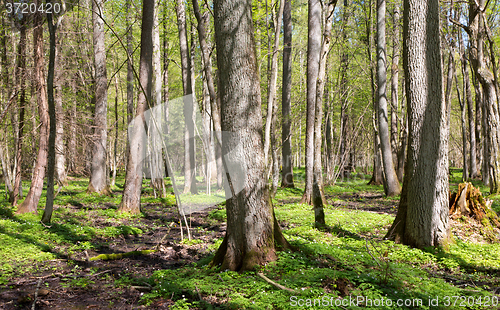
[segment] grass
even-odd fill
[[[238,273],[209,267],[210,256],[190,265],[174,269],[156,271],[150,279],[138,279],[131,275],[125,275],[115,281],[115,287],[125,287],[147,282],[153,285],[153,290],[143,296],[142,302],[149,305],[159,298],[171,299],[174,304],[171,309],[303,309],[321,305],[335,308],[360,309],[465,309],[459,306],[465,298],[467,309],[493,309],[486,302],[493,304],[500,296],[492,293],[500,284],[500,245],[470,243],[457,240],[445,251],[433,248],[423,250],[415,249],[382,239],[394,219],[392,214],[369,212],[374,203],[392,205],[397,204],[398,198],[382,198],[383,187],[367,185],[368,178],[354,178],[325,188],[325,193],[334,204],[325,208],[327,229],[315,230],[313,212],[310,206],[299,203],[302,193],[300,189],[278,189],[274,202],[276,217],[287,227],[283,232],[286,238],[300,250],[295,252],[278,252],[278,259],[254,272]],[[62,258],[71,258],[72,253],[105,245],[108,239],[146,233],[145,229],[139,225],[143,215],[131,216],[117,213],[116,209],[121,196],[106,197],[85,194],[87,180],[77,179],[71,181],[56,198],[53,222],[50,227],[40,224],[41,207],[38,214],[14,215],[15,210],[4,201],[0,203],[0,284],[6,283],[12,278],[45,270],[51,266],[46,261]],[[164,199],[156,198],[145,180],[142,202],[173,206],[176,199],[170,194]],[[210,211],[207,220],[210,225],[218,225],[227,220],[224,207],[220,206]],[[256,272],[261,272],[273,281],[296,291],[295,294],[279,289],[260,278]],[[89,280],[68,280],[67,286],[86,288],[92,284]],[[194,203],[204,203],[208,200],[203,194],[198,196],[185,195]],[[352,196],[361,192],[380,197],[377,201]],[[451,184],[458,182],[460,171],[452,169]],[[213,254],[223,240],[219,239],[215,244],[209,246]],[[347,203],[355,203],[364,208],[345,208]],[[200,244],[201,239],[183,242],[192,245]],[[104,221],[107,225],[96,227],[95,220]],[[123,179],[119,179],[115,190],[123,186]],[[496,205],[498,197],[489,197]],[[453,296],[460,296],[458,300],[452,300]],[[62,207],[72,205],[72,210]],[[403,306],[395,305],[402,300]],[[353,298],[357,303],[348,302]]]

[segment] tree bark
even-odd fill
[[[143,0],[143,12],[142,21],[140,62],[139,73],[139,82],[141,86],[141,90],[138,95],[137,107],[134,122],[136,126],[130,137],[130,151],[128,159],[123,196],[118,210],[119,212],[140,213],[140,205],[142,181],[142,161],[144,148],[143,131],[138,129],[144,127],[144,113],[148,104],[152,99],[152,80],[153,70],[152,66],[153,48],[153,19],[155,0]]]
[[[409,127],[409,140],[408,155],[403,187],[398,212],[395,220],[386,237],[394,239],[405,244],[420,248],[431,246],[445,246],[449,240],[448,231],[449,194],[448,171],[448,135],[446,106],[443,96],[442,67],[440,49],[439,20],[439,0],[430,0],[425,2],[414,0],[404,0],[404,34],[403,57],[405,72]]]
[[[292,150],[291,137],[291,107],[292,65],[291,53],[292,47],[292,29],[291,6],[291,0],[284,0],[283,19],[283,75],[282,79],[283,83],[282,90],[282,167],[282,176],[281,187],[288,188],[294,188],[293,173]]]
[[[107,78],[106,61],[105,38],[104,23],[103,19],[104,13],[104,2],[101,0],[92,1],[93,36],[95,77],[95,97],[94,126],[92,156],[91,171],[88,191],[106,195],[110,193],[106,166],[107,160]]]
[[[314,145],[316,109],[317,82],[319,71],[319,64],[321,48],[321,4],[319,0],[313,0],[308,2],[308,36],[307,59],[307,104],[305,154],[305,187],[301,203],[312,204],[312,200],[314,177],[314,153],[315,149]]]
[[[277,225],[269,195],[264,162],[260,86],[255,47],[251,1],[215,0],[214,5],[215,31],[217,50],[217,60],[220,79],[221,112],[222,130],[235,132],[238,139],[222,140],[222,148],[229,164],[239,167],[246,173],[241,177],[245,178],[242,191],[238,193],[231,193],[231,198],[226,202],[227,214],[227,231],[223,242],[211,263],[221,265],[221,269],[240,270],[248,270],[276,259],[275,242],[287,245]],[[232,184],[232,180],[228,179],[227,194]],[[234,147],[241,142],[240,151]]]
[[[208,91],[210,99],[211,116],[215,133],[217,136],[214,144],[215,148],[217,173],[217,182],[219,187],[222,186],[222,177],[223,169],[221,152],[220,148],[221,146],[220,142],[222,138],[220,134],[221,130],[221,124],[220,109],[217,103],[217,96],[215,91],[215,87],[212,70],[212,64],[210,56],[210,49],[206,39],[206,26],[208,23],[209,14],[207,13],[202,16],[198,4],[198,0],[192,0],[194,13],[198,23],[197,29],[203,62],[204,76],[207,82]]]
[[[385,29],[386,31],[385,21],[386,5],[385,0],[377,0],[377,75],[378,123],[384,175],[384,188],[386,196],[394,196],[400,194],[401,189],[394,167],[390,142],[388,119],[386,87],[387,82],[386,65],[386,40]]]
[[[484,19],[482,11],[485,6],[486,0],[479,0],[479,3],[471,0],[469,3],[469,23],[468,30],[471,44],[470,53],[471,63],[475,71],[475,75],[479,82],[482,90],[483,116],[483,125],[488,127],[484,129],[485,137],[484,157],[485,167],[483,174],[483,181],[488,180],[491,194],[495,194],[500,192],[500,127],[500,118],[499,114],[494,74],[488,69],[484,49],[484,38],[486,34]],[[489,180],[484,175],[488,172]]]
[[[270,66],[267,102],[267,114],[265,127],[264,144],[264,160],[267,166],[268,164],[269,152],[270,148],[271,130],[273,116],[272,114],[275,109],[276,93],[277,86],[278,68],[278,51],[280,38],[281,26],[282,19],[284,8],[284,0],[278,0],[280,4],[279,6],[279,10],[277,14],[277,20],[275,26],[274,40],[273,45],[272,56]]]
[[[54,101],[55,99],[56,119],[56,137],[55,144],[56,152],[55,156],[56,164],[56,180],[59,185],[67,185],[67,172],[65,168],[66,156],[66,151],[64,145],[64,121],[63,98],[63,85],[62,81],[63,77],[61,71],[57,70],[55,73],[55,94]],[[56,44],[56,55],[54,67],[55,68],[62,66],[61,46],[60,39]]]
[[[22,150],[23,140],[25,111],[26,97],[25,83],[26,79],[26,21],[21,22],[20,39],[18,47],[18,57],[19,57],[15,75],[20,85],[19,110],[19,117],[18,119],[19,123],[17,133],[18,134],[16,144],[15,174],[14,178],[13,191],[10,197],[10,201],[12,205],[16,205],[19,198],[22,198]],[[8,83],[8,76],[6,79]]]
[[[184,187],[184,193],[191,192],[193,195],[197,193],[195,173],[194,148],[194,125],[192,115],[193,117],[193,102],[185,96],[192,95],[191,67],[191,59],[188,44],[185,3],[181,0],[177,0],[176,10],[178,27],[182,74],[184,101],[184,109],[183,109],[185,124],[184,153],[184,174],[185,178]]]
[[[49,33],[49,61],[47,81],[48,103],[49,122],[48,156],[47,179],[46,204],[41,221],[46,224],[50,223],[53,210],[54,196],[54,182],[56,158],[56,130],[57,126],[56,121],[56,110],[54,96],[54,76],[56,52],[56,27],[53,23],[53,14],[48,12],[47,17]]]
[[[400,12],[399,3],[394,3],[394,8],[392,18],[393,29],[392,36],[393,45],[392,50],[391,82],[391,141],[392,155],[394,166],[398,167],[398,147],[397,143],[398,129],[398,122],[397,118],[399,102],[398,90],[399,88],[399,68],[400,46],[400,29],[399,25],[400,19]],[[402,182],[402,177],[398,176],[398,180]]]
[[[38,110],[40,121],[39,147],[35,165],[32,176],[30,189],[24,201],[18,206],[17,213],[25,213],[32,212],[36,213],[39,200],[42,193],[45,174],[45,169],[47,165],[48,139],[48,131],[49,121],[47,97],[47,93],[43,69],[45,67],[44,62],[43,39],[43,18],[40,12],[33,13],[33,31],[34,53],[34,66],[35,80],[37,92]],[[36,0],[35,3],[38,7],[40,1]]]

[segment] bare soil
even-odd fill
[[[96,309],[167,309],[174,303],[168,299],[159,299],[147,307],[140,304],[140,298],[146,292],[150,291],[151,287],[146,281],[155,270],[175,268],[197,261],[209,255],[208,246],[225,234],[225,225],[214,225],[207,217],[209,210],[191,214],[190,218],[193,238],[204,242],[192,245],[178,243],[181,239],[179,226],[171,227],[165,225],[158,227],[158,223],[167,223],[179,217],[172,208],[168,213],[163,205],[152,204],[142,206],[146,216],[135,222],[133,226],[140,228],[146,233],[137,236],[119,237],[101,241],[103,245],[97,251],[89,250],[75,254],[70,257],[44,262],[43,271],[14,279],[6,285],[0,286],[0,310],[31,309],[35,303],[35,309],[59,309],[63,310]],[[89,258],[102,254],[131,252],[135,250],[156,249],[157,252],[114,260],[102,261],[104,260],[89,261]],[[94,219],[93,226],[102,227],[108,225],[105,221]],[[58,250],[64,253],[64,248]],[[124,220],[125,226],[128,220]],[[184,237],[186,232],[184,227]]]

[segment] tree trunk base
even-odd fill
[[[278,222],[273,211],[274,227],[274,248],[267,248],[261,249],[260,253],[245,253],[238,259],[241,261],[236,261],[236,258],[232,255],[228,255],[228,239],[227,232],[222,243],[213,258],[210,264],[211,267],[221,266],[221,269],[228,269],[236,271],[254,270],[256,266],[263,265],[268,262],[276,260],[276,256],[273,250],[289,250],[294,251],[298,250],[286,240],[282,233]]]

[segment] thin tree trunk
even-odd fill
[[[386,50],[385,21],[386,5],[385,0],[377,0],[377,79],[378,91],[377,95],[378,109],[378,123],[384,174],[384,188],[386,196],[394,196],[400,194],[401,188],[394,167],[390,142],[387,107],[386,84],[387,79],[386,68]]]
[[[56,152],[55,156],[56,164],[55,162],[56,178],[57,182],[60,186],[67,184],[67,172],[65,168],[66,156],[66,151],[64,145],[64,121],[63,98],[63,94],[62,81],[63,77],[60,70],[56,70],[55,75],[55,91],[56,89],[54,100],[55,100],[56,118],[56,135],[55,146]],[[59,49],[61,49],[60,39],[58,44],[56,42],[56,57],[54,67],[55,68],[62,66],[62,62],[61,51],[57,50],[59,45]]]
[[[118,210],[119,212],[140,213],[140,206],[142,182],[143,171],[142,173],[142,161],[144,154],[144,147],[143,132],[141,129],[144,125],[144,113],[148,104],[152,99],[152,82],[153,70],[152,66],[153,42],[153,20],[151,17],[154,13],[155,0],[143,0],[140,61],[139,74],[139,82],[141,86],[141,90],[138,95],[136,114],[134,120],[134,130],[132,130],[130,138],[130,151],[128,159],[123,196]]]
[[[93,142],[91,171],[88,192],[94,192],[101,194],[108,195],[110,192],[108,181],[107,169],[106,165],[107,161],[107,81],[106,58],[104,23],[103,19],[104,13],[104,2],[101,0],[96,0],[92,2],[93,35],[94,51],[95,79],[95,108]]]
[[[282,94],[282,175],[281,187],[288,188],[293,188],[294,186],[293,176],[292,147],[291,141],[292,137],[291,132],[291,102],[292,70],[292,61],[291,57],[292,43],[292,30],[291,7],[291,0],[284,0],[283,19],[283,74],[282,81],[283,81]]]
[[[281,28],[282,19],[284,8],[284,0],[276,0],[280,3],[279,7],[279,11],[277,15],[277,20],[275,24],[275,29],[271,65],[269,75],[269,83],[267,101],[268,106],[267,110],[267,114],[265,127],[264,144],[264,160],[267,166],[268,164],[268,158],[270,147],[271,123],[273,118],[272,114],[275,109],[274,105],[276,100],[277,79],[278,75],[278,52]]]
[[[391,144],[393,163],[396,168],[398,165],[398,147],[397,143],[398,129],[398,122],[397,118],[399,101],[398,93],[399,83],[399,74],[400,40],[400,29],[399,25],[400,17],[400,12],[399,3],[394,2],[394,9],[392,19],[393,28],[392,37],[393,44],[392,49],[391,83]],[[401,183],[402,178],[398,175],[398,179]]]
[[[13,190],[10,201],[12,205],[16,205],[19,198],[22,198],[22,149],[24,134],[24,121],[25,115],[26,93],[25,89],[26,73],[26,26],[25,21],[21,23],[20,36],[20,40],[18,48],[19,61],[16,70],[20,70],[14,74],[18,80],[18,84],[20,84],[19,113],[18,123],[16,152],[15,153],[16,157],[15,162],[15,177],[13,186]],[[8,83],[8,76],[6,80]]]
[[[308,36],[307,59],[307,105],[306,128],[305,158],[306,162],[305,181],[305,187],[301,203],[312,204],[312,200],[314,180],[314,153],[315,149],[314,145],[316,109],[317,82],[319,71],[319,64],[321,48],[321,4],[319,0],[313,0],[308,2]],[[317,225],[324,225],[324,218],[321,220],[321,214],[315,212],[315,220],[319,221]]]
[[[47,19],[50,37],[49,42],[49,61],[47,81],[48,103],[48,110],[50,122],[49,126],[48,153],[47,181],[46,204],[41,221],[46,224],[50,223],[53,210],[54,196],[54,184],[56,157],[56,137],[57,131],[56,117],[57,119],[54,95],[54,76],[56,52],[56,27],[53,23],[52,13],[47,13]]]
[[[463,41],[459,31],[459,43],[461,47],[462,72],[464,81],[464,96],[466,100],[467,106],[469,130],[470,156],[470,175],[469,175],[472,180],[478,177],[476,142],[476,137],[474,117],[473,104],[472,92],[470,82],[469,66],[467,58],[466,52],[463,47]]]
[[[47,93],[43,70],[44,66],[43,37],[43,18],[41,12],[37,12],[33,14],[33,31],[34,53],[34,66],[35,80],[37,92],[38,109],[40,121],[39,147],[35,165],[32,176],[30,189],[24,201],[18,206],[17,213],[25,213],[32,212],[36,213],[39,200],[42,193],[45,174],[45,170],[47,165],[47,152],[49,117],[48,112]],[[39,3],[38,0],[34,0],[38,8]]]
[[[191,59],[188,44],[185,3],[181,0],[177,0],[176,5],[176,10],[178,27],[182,74],[184,101],[184,109],[183,109],[185,124],[184,151],[184,193],[191,192],[193,195],[197,193],[195,173],[194,150],[194,125],[192,116],[194,111],[193,105],[193,101],[190,99],[192,94],[191,65]]]

